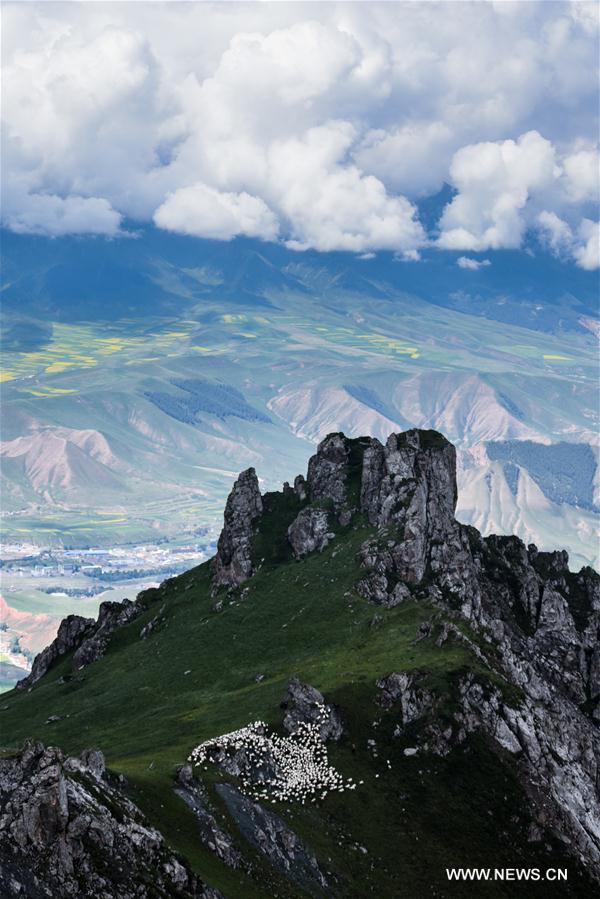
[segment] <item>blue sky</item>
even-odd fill
[[[538,246],[574,269],[594,271],[599,265],[597,75],[599,6],[583,2],[315,3],[6,3],[3,8],[3,225],[14,232],[55,236],[69,234],[124,235],[134,222],[193,237],[229,240],[239,236],[283,244],[296,251],[347,251],[360,256],[386,251],[418,264],[437,252],[474,275],[494,265],[499,251],[523,252]]]

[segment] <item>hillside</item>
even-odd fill
[[[600,876],[600,802],[597,791],[600,707],[599,578],[589,567],[572,574],[565,552],[543,553],[513,537],[483,537],[473,528],[456,522],[456,451],[439,432],[413,430],[391,436],[385,445],[375,439],[329,434],[294,485],[262,495],[254,468],[241,473],[229,497],[216,559],[140,595],[135,602],[103,603],[98,621],[71,616],[63,621],[56,641],[37,658],[30,676],[2,699],[0,714],[5,751],[0,762],[0,855],[5,895],[18,896],[15,883],[29,883],[29,895],[69,895],[77,862],[79,895],[133,896],[223,896],[229,899],[317,896],[344,897],[480,896],[480,886],[447,882],[447,867],[568,868],[567,883],[527,882],[523,896],[593,896]],[[272,786],[291,777],[280,748],[308,744],[310,731],[336,773],[335,788],[300,788],[304,802]],[[486,897],[515,896],[515,884],[496,880],[485,885]],[[123,855],[93,837],[98,819],[103,833],[124,839]],[[205,740],[205,763],[192,771],[185,760]],[[126,870],[120,887],[106,887],[106,870]],[[65,797],[63,817],[46,814],[54,795]],[[35,746],[20,750],[26,738],[62,748],[63,755]],[[44,791],[43,766],[52,771],[56,793]],[[38,826],[23,827],[16,797]],[[254,737],[228,733],[263,721]],[[75,755],[101,749],[110,772],[97,756]],[[134,840],[140,826],[157,836]]]

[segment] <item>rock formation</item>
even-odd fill
[[[129,899],[150,895],[145,885],[151,885],[152,895],[185,899],[220,899],[218,892],[202,884],[166,846],[161,835],[149,825],[140,811],[125,795],[117,783],[111,783],[105,771],[102,753],[90,750],[78,758],[66,758],[59,750],[45,747],[40,743],[29,743],[20,753],[0,760],[0,894],[7,899],[53,899],[70,896],[86,899]]]
[[[30,674],[16,684],[18,689],[28,689],[65,655],[73,651],[72,668],[76,671],[103,657],[106,651],[110,637],[117,629],[126,625],[145,611],[145,605],[142,593],[135,602],[126,599],[121,602],[106,601],[100,604],[97,620],[84,618],[74,615],[69,616],[61,622],[56,638],[35,659]]]
[[[322,694],[311,685],[303,683],[296,678],[291,678],[281,707],[286,711],[283,721],[284,729],[291,734],[296,732],[300,724],[315,724],[320,721],[320,736],[323,741],[331,740],[336,741],[342,737],[344,730],[342,718],[338,708],[326,703]],[[323,707],[325,708],[327,716],[323,721],[322,714]]]
[[[229,812],[243,835],[256,849],[266,856],[269,863],[310,895],[320,897],[328,894],[326,890],[328,883],[313,852],[306,844],[278,815],[244,795],[230,784],[218,784],[215,789],[225,803]]]
[[[84,636],[90,632],[94,624],[94,620],[75,615],[70,615],[61,621],[56,638],[35,657],[30,674],[17,683],[17,689],[27,689],[42,677],[51,666],[55,664],[60,657],[79,646]]]
[[[252,538],[255,524],[262,514],[263,506],[257,477],[254,468],[250,468],[240,474],[228,498],[224,515],[224,526],[218,541],[217,552],[213,565],[213,591],[223,586],[237,586],[249,578],[253,573],[252,554]]]
[[[308,507],[301,510],[288,529],[287,537],[296,558],[301,558],[314,550],[323,551],[335,535],[329,528],[328,514],[325,510]]]

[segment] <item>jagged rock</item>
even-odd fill
[[[407,724],[416,732],[423,722],[422,741],[405,749],[446,754],[476,730],[486,734],[490,747],[511,756],[544,831],[553,833],[600,880],[599,726],[600,722],[600,577],[589,568],[570,573],[566,552],[544,553],[514,537],[487,536],[455,521],[456,485],[454,449],[439,433],[415,430],[391,436],[384,445],[367,437],[352,441],[340,434],[328,435],[310,461],[307,481],[297,477],[293,487],[299,501],[313,504],[290,528],[301,554],[321,538],[323,517],[309,514],[331,508],[342,524],[349,523],[360,510],[374,531],[358,552],[363,571],[357,590],[369,600],[388,606],[411,599],[435,604],[435,618],[419,636],[446,651],[448,640],[458,641],[477,663],[478,676],[467,675],[453,685],[454,713],[436,717],[437,703],[412,675],[394,674],[380,682],[380,702],[389,703],[391,716],[399,709],[398,735],[402,737]],[[241,474],[226,505],[225,523],[213,569],[213,588],[237,585],[252,575],[252,539],[263,505],[253,469]],[[213,760],[232,776],[251,783],[264,783],[276,774],[274,760],[267,755],[258,764],[234,747],[215,747]],[[103,650],[93,642],[106,639],[108,628],[86,622],[74,637],[64,632],[58,644],[33,666],[36,680],[61,654],[87,642],[92,656]],[[293,682],[285,715],[289,731],[311,717],[323,698],[314,688]],[[341,733],[341,720],[334,719],[332,736]]]
[[[193,774],[192,765],[186,764],[178,772],[177,781],[174,791],[192,810],[197,818],[199,835],[202,843],[224,863],[229,867],[236,869],[247,866],[244,862],[241,852],[237,849],[231,836],[218,824],[210,805],[206,792]]]
[[[159,832],[149,826],[139,809],[106,776],[102,753],[90,750],[78,759],[65,757],[59,750],[45,747],[40,743],[28,743],[22,751],[12,757],[0,759],[0,894],[7,899],[48,899],[71,896],[83,899],[137,899],[151,895],[143,884],[152,883],[153,895],[180,897],[184,899],[223,899],[217,891],[203,885],[169,850]]]
[[[464,677],[459,685],[460,709],[456,716],[460,735],[482,729],[508,752],[517,756],[525,788],[529,794],[533,810],[541,823],[564,841],[574,844],[593,870],[598,872],[600,824],[597,784],[600,762],[600,734],[587,726],[583,714],[569,703],[563,703],[557,695],[553,702],[553,689],[548,685],[547,708],[534,702],[526,694],[522,703],[515,707],[505,702],[499,689],[483,685],[471,674]]]
[[[155,631],[159,626],[162,620],[160,616],[155,616],[142,627],[139,635],[141,639],[148,639]]]
[[[588,687],[591,701],[597,701],[600,697],[600,645],[596,645],[590,652],[588,682]]]
[[[100,604],[97,621],[73,615],[69,616],[62,621],[55,640],[35,658],[31,673],[16,685],[20,689],[28,688],[38,680],[65,654],[74,650],[72,665],[74,670],[78,670],[101,658],[106,651],[110,637],[115,630],[126,625],[145,611],[145,602],[139,597],[135,602],[125,598],[122,602],[107,601]]]
[[[300,511],[298,515],[289,527],[287,532],[288,538],[296,558],[300,558],[315,550],[322,551],[336,535],[329,530],[328,519],[328,514],[325,510],[307,507]]]
[[[123,627],[139,616],[145,609],[143,604],[129,599],[125,599],[121,602],[106,601],[100,604],[97,621],[89,636],[85,637],[75,652],[73,658],[73,667],[76,671],[103,657],[106,651],[110,637],[118,628]]]
[[[401,672],[391,674],[377,681],[377,687],[380,692],[376,698],[378,703],[385,709],[389,709],[398,704],[398,709],[400,713],[400,723],[402,727],[424,716],[432,710],[434,703],[434,698],[431,692],[419,685],[420,676],[412,673]]]
[[[380,586],[383,575],[393,587],[399,581],[406,583],[420,583],[428,568],[438,571],[445,567],[452,554],[461,548],[460,529],[454,517],[457,495],[455,466],[456,458],[454,447],[436,432],[414,430],[389,436],[385,446],[372,439],[363,454],[361,485],[361,509],[371,523],[379,529],[386,528],[394,538],[391,547],[372,542],[363,560],[365,567],[374,569]]]
[[[282,771],[271,750],[264,746],[259,757],[256,753],[249,753],[245,747],[240,747],[235,738],[228,742],[217,740],[207,748],[207,760],[227,774],[243,781],[257,785],[261,785],[282,776]],[[264,727],[257,730],[261,735],[265,733]]]
[[[164,612],[165,614],[166,605],[162,605],[158,613],[143,626],[140,631],[140,638],[146,640],[165,622]]]
[[[255,525],[264,510],[257,477],[254,468],[250,468],[240,474],[227,500],[224,516],[224,526],[217,545],[217,553],[213,561],[212,572],[213,593],[223,586],[238,586],[253,574],[252,556],[252,541]]]
[[[273,867],[310,895],[321,896],[328,891],[328,882],[313,852],[295,832],[277,815],[241,793],[230,784],[217,784],[216,789],[243,836],[260,852]]]
[[[326,703],[322,694],[315,688],[310,685],[303,683],[296,677],[290,680],[282,706],[286,710],[282,726],[291,734],[295,733],[301,723],[314,724],[320,722],[320,736],[324,742],[328,740],[338,741],[343,735],[344,731],[343,721],[338,708]],[[321,715],[324,707],[326,711],[326,718],[321,721]]]
[[[331,501],[336,512],[340,511],[347,501],[347,485],[346,472],[349,456],[349,441],[343,434],[335,433],[327,436],[318,446],[317,453],[310,458],[308,465],[307,483],[311,502],[326,501]]]
[[[298,498],[302,502],[306,501],[307,496],[307,485],[305,479],[302,475],[298,475],[294,480],[294,490]]]
[[[75,615],[70,615],[61,622],[55,639],[40,653],[35,657],[30,674],[16,684],[18,689],[25,689],[30,687],[44,675],[50,667],[54,665],[60,657],[69,652],[80,643],[83,637],[94,625],[94,620]]]

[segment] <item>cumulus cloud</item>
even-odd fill
[[[4,224],[11,228],[49,233],[117,233],[122,218],[155,222],[161,228],[225,240],[240,234],[285,241],[295,249],[346,250],[362,254],[388,248],[404,258],[415,258],[428,240],[413,204],[451,182],[457,192],[439,224],[438,248],[478,251],[520,245],[529,228],[551,232],[537,220],[541,212],[553,213],[571,229],[570,258],[588,268],[593,250],[587,251],[590,207],[597,196],[597,17],[586,3],[370,4],[51,4],[35,2],[4,7],[3,182],[12,184],[3,201]]]
[[[416,207],[402,196],[389,196],[383,183],[372,175],[364,175],[355,164],[343,164],[344,157],[352,143],[355,135],[354,129],[346,122],[331,122],[324,126],[309,130],[303,138],[274,143],[270,150],[270,169],[274,174],[272,190],[277,196],[279,207],[289,222],[291,237],[287,242],[290,247],[301,250],[311,247],[324,251],[341,249],[361,253],[373,248],[394,250],[399,249],[413,250],[425,242],[425,232],[418,221]]]
[[[598,197],[598,155],[596,151],[582,150],[561,156],[553,144],[535,130],[522,135],[515,141],[484,142],[464,147],[455,153],[450,168],[450,181],[458,192],[444,210],[440,223],[439,246],[445,249],[481,251],[506,248],[519,248],[527,230],[538,230],[547,246],[557,255],[574,260],[580,267],[591,269],[596,256],[593,245],[592,222],[582,217],[575,226],[563,216],[573,217],[570,207],[575,203],[588,203]],[[544,208],[551,203],[554,209]]]
[[[577,234],[579,242],[575,247],[573,254],[579,266],[587,270],[592,270],[600,267],[600,223],[588,219],[584,219],[579,226]]]
[[[450,178],[458,193],[444,211],[441,221],[440,246],[447,249],[483,250],[520,247],[526,226],[524,211],[531,197],[549,187],[560,173],[556,163],[554,147],[535,130],[522,135],[517,141],[486,142],[464,147],[454,155],[450,168]]]
[[[262,199],[250,195],[244,192],[238,193],[220,192],[204,184],[200,183],[177,190],[170,194],[154,215],[154,221],[160,228],[185,234],[229,241],[238,234],[268,240],[276,239],[278,230],[277,219]]]
[[[470,257],[462,256],[458,258],[456,263],[458,267],[468,270],[476,271],[484,267],[492,265],[489,259],[484,259],[480,260]]]
[[[42,234],[48,236],[57,236],[69,234],[97,234],[112,237],[118,233],[122,216],[113,209],[105,198],[69,196],[65,198],[54,195],[28,194],[6,214],[5,223],[10,229],[18,233]]]
[[[574,203],[591,202],[598,204],[600,200],[600,155],[595,148],[580,149],[564,158],[565,190],[568,200]]]
[[[562,258],[573,259],[579,267],[588,270],[593,270],[600,267],[600,224],[589,219],[584,218],[575,230],[554,212],[544,210],[538,216],[537,221],[542,241],[546,243],[554,254]]]
[[[426,196],[439,190],[447,176],[449,154],[456,146],[456,136],[447,124],[436,121],[411,123],[399,128],[371,130],[367,133],[355,152],[355,157],[362,167],[375,174],[395,189],[414,197]]]

